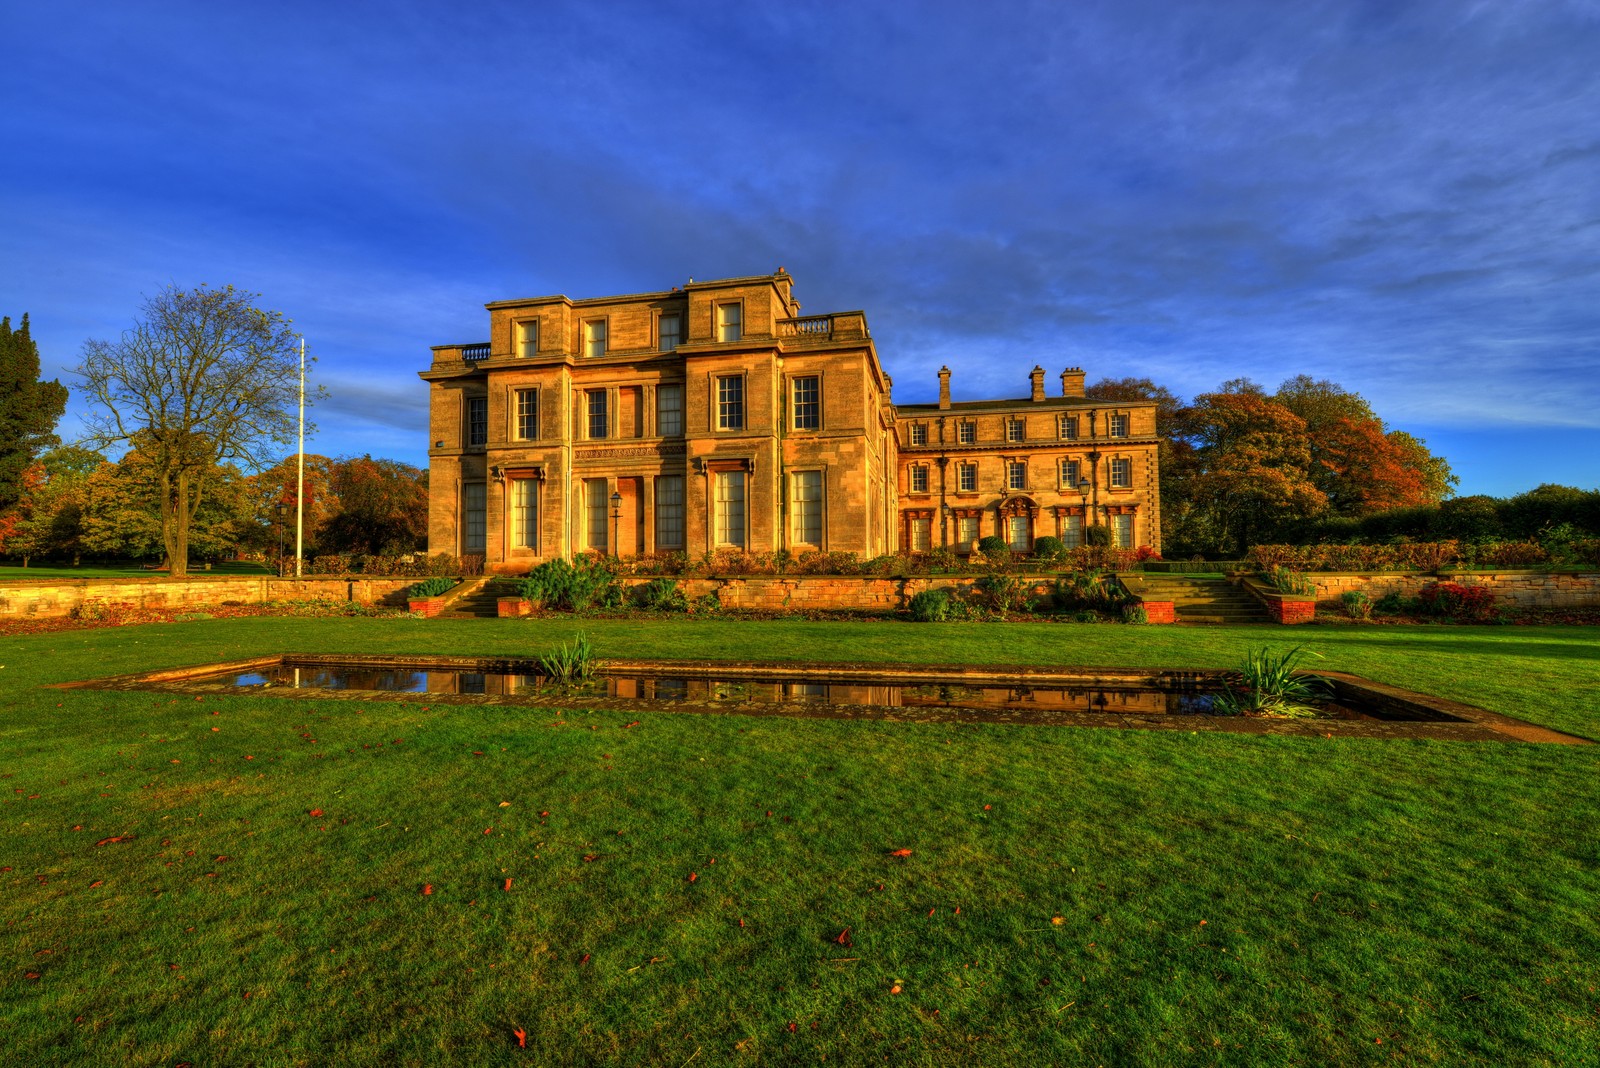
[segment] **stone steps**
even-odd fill
[[[1224,624],[1260,623],[1268,621],[1264,608],[1245,591],[1222,578],[1209,579],[1148,574],[1144,579],[1144,597],[1149,600],[1170,600],[1174,606],[1174,615],[1178,622]]]

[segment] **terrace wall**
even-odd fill
[[[966,589],[975,581],[972,576],[937,576],[910,578],[885,578],[858,576],[807,576],[740,576],[678,579],[679,588],[692,602],[713,594],[724,608],[773,611],[804,610],[886,612],[904,609],[914,595],[929,589]],[[1032,583],[1033,593],[1046,594],[1053,588],[1053,578],[1018,576],[1022,581]],[[630,587],[650,582],[649,578],[629,578],[622,580]]]
[[[416,578],[332,578],[286,579],[262,576],[246,577],[170,579],[165,578],[39,582],[13,582],[0,584],[0,620],[27,618],[57,618],[67,616],[86,601],[151,608],[203,608],[231,602],[250,603],[285,601],[332,600],[405,607],[405,591]]]
[[[1582,572],[1524,571],[1476,571],[1442,572],[1438,574],[1382,572],[1342,574],[1312,573],[1307,576],[1315,585],[1317,603],[1336,606],[1341,594],[1351,590],[1364,590],[1373,601],[1393,591],[1405,597],[1416,597],[1423,587],[1435,582],[1452,582],[1465,586],[1482,586],[1491,590],[1500,603],[1528,608],[1600,608],[1600,573]]]

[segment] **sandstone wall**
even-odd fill
[[[65,617],[87,601],[152,608],[193,608],[197,610],[230,602],[257,603],[281,600],[296,601],[331,600],[404,607],[404,591],[417,580],[410,578],[330,578],[284,579],[264,576],[254,577],[172,579],[168,578],[136,578],[125,580],[71,580],[52,582],[8,582],[0,585],[0,619]]]
[[[1364,590],[1373,601],[1393,591],[1405,597],[1414,597],[1429,583],[1445,581],[1467,586],[1482,586],[1492,590],[1500,603],[1529,608],[1600,608],[1600,573],[1527,571],[1463,571],[1436,575],[1413,573],[1368,573],[1348,574],[1314,573],[1307,576],[1315,584],[1317,602],[1322,605],[1336,606],[1342,594],[1350,590]]]

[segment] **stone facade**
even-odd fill
[[[1083,398],[1083,371],[1068,369],[1060,398],[1045,397],[1042,369],[1034,368],[1029,399],[950,404],[946,372],[939,405],[895,406],[862,311],[801,316],[791,277],[781,269],[770,275],[691,283],[670,291],[578,300],[555,296],[489,303],[489,342],[434,347],[432,366],[420,375],[430,386],[430,552],[483,556],[488,570],[517,574],[544,560],[595,550],[625,556],[671,551],[699,554],[730,547],[756,551],[880,553],[950,547],[966,552],[978,537],[997,532],[1020,550],[1047,533],[1075,544],[1087,526],[1108,525],[1117,544],[1158,546],[1155,405],[1099,404]]]

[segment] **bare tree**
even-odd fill
[[[116,342],[87,340],[76,374],[97,406],[88,417],[86,440],[100,449],[121,444],[136,447],[151,461],[166,556],[172,576],[187,574],[189,527],[205,494],[207,474],[224,461],[258,470],[267,465],[270,448],[294,442],[299,371],[298,340],[284,315],[255,307],[259,294],[203,287],[187,291],[170,286],[144,302],[142,318]]]

